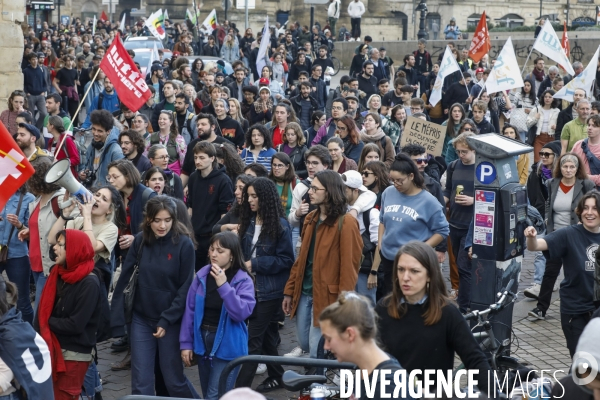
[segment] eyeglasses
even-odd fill
[[[374,173],[373,172],[363,171],[361,175],[365,177],[369,177],[370,175],[374,175]]]
[[[343,107],[333,106],[332,105],[332,110],[341,111],[343,111]]]
[[[466,155],[472,150],[455,150],[458,155]]]
[[[284,164],[272,164],[272,168],[275,169],[279,169],[284,168],[287,166]]]
[[[322,190],[327,190],[324,188],[319,188],[315,186],[310,186],[309,188],[309,192],[310,191],[316,192]]]
[[[307,166],[311,166],[316,167],[320,165],[322,163],[319,161],[305,161],[305,165]]]
[[[395,186],[397,185],[401,185],[408,179],[406,178],[394,179],[390,178],[390,182]]]
[[[412,160],[417,164],[424,164],[428,162],[428,159],[426,158],[420,158]]]
[[[111,181],[116,180],[121,177],[123,177],[123,175],[116,176],[112,175],[107,175],[106,177],[106,181]]]
[[[540,152],[538,153],[540,157],[544,158],[548,158],[553,155],[555,154],[551,152]]]
[[[168,155],[164,155],[162,156],[158,156],[153,158],[153,159],[158,160],[164,160],[169,158],[169,156]]]

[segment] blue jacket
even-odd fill
[[[273,156],[277,151],[272,148],[263,148],[259,153],[258,158],[257,156],[256,162],[262,165],[269,171],[271,170],[271,160]],[[254,158],[254,154],[248,148],[244,148],[240,156],[246,165],[251,164],[255,162]]]
[[[104,150],[102,154],[100,164],[96,173],[96,178],[95,185],[107,185],[106,177],[108,174],[108,165],[112,162],[123,158],[124,157],[120,146],[117,141],[120,132],[117,127],[113,127],[105,142]],[[94,172],[94,154],[95,150],[93,146],[88,146],[86,154],[87,158],[87,164],[84,168]]]
[[[23,257],[28,255],[28,248],[26,240],[22,242],[18,240],[18,229],[15,227],[9,242],[9,237],[12,225],[6,218],[7,214],[15,214],[19,203],[20,193],[16,192],[11,196],[0,214],[0,246],[8,245],[9,249],[8,256],[9,259]],[[30,193],[26,193],[23,198],[18,217],[24,226],[28,226],[29,216],[29,204],[34,201],[35,197]]]
[[[120,110],[120,102],[117,94],[114,89],[112,94],[108,94],[103,90],[102,92],[103,96],[103,100],[100,108],[106,110],[112,113],[116,111]],[[98,109],[99,95],[93,99],[87,112],[87,116],[85,121],[80,127],[85,130],[90,129],[92,125],[90,120],[90,116],[92,112]]]
[[[279,218],[283,229],[275,243],[271,239],[260,236],[256,245],[256,257],[252,258],[253,248],[252,241],[254,234],[256,217],[253,217],[247,230],[241,240],[242,249],[245,260],[251,260],[252,271],[255,275],[256,281],[257,302],[265,301],[283,298],[283,293],[285,285],[289,277],[290,271],[295,259],[291,234],[291,229],[286,218]]]
[[[42,93],[47,91],[47,86],[43,68],[39,66],[36,68],[34,68],[30,65],[23,70],[24,80],[24,89],[26,93],[36,96],[40,95]]]
[[[212,265],[207,265],[198,271],[187,294],[186,306],[182,319],[180,334],[180,350],[192,350],[200,356],[216,357],[222,360],[232,360],[238,357],[248,354],[248,332],[245,320],[251,315],[256,303],[254,295],[254,285],[251,278],[245,271],[239,270],[230,282],[225,283],[216,290],[224,301],[214,343],[210,354],[206,354],[206,348],[200,331],[203,318],[206,294],[206,280]]]

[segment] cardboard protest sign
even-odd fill
[[[427,153],[436,156],[441,156],[443,149],[443,145],[446,134],[446,126],[439,125],[435,123],[409,116],[406,123],[404,130],[401,137],[400,146],[403,147],[409,144],[418,144],[424,146]]]

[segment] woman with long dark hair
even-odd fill
[[[288,84],[290,87],[296,85],[299,78],[299,73],[303,71],[308,73],[310,75],[311,66],[311,62],[307,59],[305,53],[299,53],[294,61],[290,67],[287,79]]]
[[[485,356],[472,334],[469,327],[457,307],[450,301],[441,272],[436,252],[429,244],[418,241],[410,241],[400,247],[393,261],[392,290],[386,297],[379,302],[376,308],[380,338],[383,348],[401,364],[407,371],[432,369],[444,371],[452,370],[456,351],[468,370],[479,370],[477,378],[480,390],[487,391],[488,372],[490,368]]]
[[[215,144],[213,143],[216,152],[216,156],[219,164],[224,165],[226,174],[228,175],[233,183],[239,175],[243,173],[245,165],[243,161],[240,157],[234,146],[226,143]]]
[[[327,118],[324,112],[318,110],[313,112],[311,116],[310,123],[311,126],[306,130],[304,132],[305,142],[310,144],[314,139],[317,135],[318,130],[327,122]]]
[[[449,226],[445,215],[445,211],[439,201],[425,189],[423,177],[414,161],[407,154],[399,153],[390,169],[390,180],[394,186],[386,188],[382,195],[378,246],[381,256],[380,268],[384,274],[385,294],[392,292],[392,276],[394,272],[393,260],[399,248],[412,240],[418,240],[426,243],[433,248],[445,240],[449,233]]]
[[[555,140],[556,130],[558,118],[560,112],[559,105],[560,100],[553,97],[555,93],[551,88],[543,92],[539,99],[539,103],[532,109],[527,118],[527,127],[530,129],[536,126],[535,138],[533,143],[534,149],[534,162],[540,162],[539,152],[546,144]]]
[[[449,108],[448,119],[442,123],[443,126],[447,126],[446,133],[444,140],[442,155],[445,159],[447,165],[458,158],[451,143],[451,140],[457,137],[459,133],[459,129],[462,122],[466,117],[465,111],[462,105],[458,103],[455,103]]]
[[[154,373],[155,359],[158,351],[161,372],[170,395],[187,398],[199,398],[198,394],[183,372],[183,366],[180,356],[180,344],[179,339],[182,315],[185,311],[186,297],[194,275],[195,255],[194,245],[191,239],[192,234],[178,218],[177,208],[174,200],[167,196],[157,196],[148,201],[143,223],[143,230],[136,236],[122,268],[122,272],[114,292],[116,296],[121,296],[133,273],[135,265],[139,267],[131,327],[131,345],[132,395],[154,395]],[[122,309],[116,312],[124,313]]]
[[[271,170],[269,174],[269,177],[276,185],[277,190],[281,199],[282,205],[284,208],[284,214],[286,218],[289,214],[292,202],[292,193],[298,181],[295,172],[294,167],[289,156],[285,153],[281,152],[276,152],[271,160]]]
[[[258,178],[244,187],[243,198],[240,213],[239,235],[246,266],[255,275],[257,291],[257,303],[248,325],[249,336],[248,347],[248,354],[278,356],[277,346],[279,339],[278,325],[270,322],[280,312],[283,296],[283,290],[289,275],[294,259],[291,231],[275,184],[267,178]],[[270,391],[281,387],[281,379],[283,372],[282,366],[267,365],[269,377],[256,389],[260,391]],[[248,363],[243,366],[236,385],[250,387],[258,364]]]
[[[372,161],[381,161],[382,155],[381,149],[377,144],[373,143],[367,143],[363,148],[359,159],[358,166],[358,170],[359,172],[363,170],[366,164]]]
[[[186,307],[183,315],[180,336],[181,355],[185,365],[189,367],[193,358],[199,357],[198,366],[201,387],[205,399],[217,399],[219,379],[223,370],[231,360],[248,354],[248,332],[245,321],[251,315],[256,303],[254,283],[252,274],[245,264],[238,236],[231,232],[221,232],[211,238],[209,250],[210,264],[200,269],[196,274],[187,295]],[[232,390],[240,367],[228,375],[226,390]]]
[[[245,174],[240,174],[235,180],[234,190],[235,200],[236,200],[230,210],[213,226],[212,233],[216,234],[220,232],[231,231],[237,233],[239,225],[239,220],[241,205],[243,201],[243,192],[246,185],[253,181],[256,177]]]
[[[146,140],[146,156],[150,147],[159,144],[165,145],[169,157],[168,162],[169,168],[174,172],[179,175],[181,170],[181,166],[183,163],[187,149],[184,137],[178,133],[177,122],[174,117],[174,113],[169,110],[162,110],[159,115],[158,122],[159,128],[159,132],[154,132]]]
[[[335,133],[343,142],[343,151],[345,156],[357,163],[359,159],[364,144],[360,137],[360,132],[353,118],[346,114],[336,121],[335,120],[336,128]]]
[[[270,133],[263,125],[255,124],[249,128],[246,134],[246,140],[245,142],[246,146],[241,152],[240,156],[247,166],[248,165],[255,162],[261,164],[270,170],[271,166],[271,158],[277,151],[273,148],[272,139]]]

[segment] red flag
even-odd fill
[[[561,46],[563,49],[568,59],[570,56],[570,45],[569,43],[567,30],[566,21],[562,22],[564,23],[563,36],[561,42]]]
[[[469,51],[469,56],[474,62],[478,62],[482,59],[484,55],[488,53],[491,48],[491,44],[488,31],[485,10],[482,14],[473,37],[471,45]]]
[[[0,210],[4,208],[9,198],[35,173],[34,169],[2,122],[0,122]]]
[[[102,11],[100,18],[100,20],[107,21],[108,21],[108,18],[105,12],[106,11]]]
[[[101,69],[111,81],[118,95],[120,101],[128,107],[133,112],[137,111],[151,97],[151,93],[145,81],[145,77],[141,75],[136,66],[124,47],[117,32],[116,37],[107,51],[105,56],[100,64]]]

